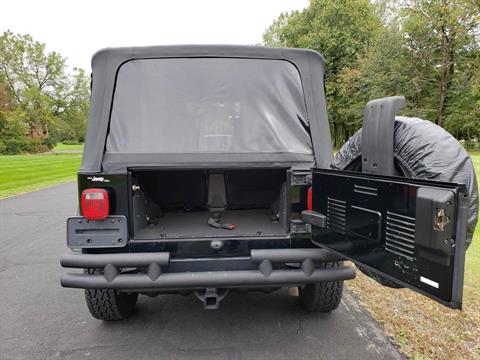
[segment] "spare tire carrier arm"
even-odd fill
[[[362,160],[362,172],[366,173],[395,176],[394,157],[394,128],[395,116],[398,111],[405,106],[406,102],[404,96],[394,96],[369,101],[364,108],[364,117],[363,121],[361,150]]]

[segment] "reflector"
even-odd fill
[[[105,189],[95,188],[83,190],[81,197],[81,202],[82,214],[86,219],[91,220],[103,220],[107,218],[109,214],[109,202],[108,193]]]
[[[312,187],[309,187],[307,194],[307,209],[311,211],[313,210],[312,199]]]

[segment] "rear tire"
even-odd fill
[[[311,284],[307,284],[298,287],[299,295],[302,306],[307,310],[313,312],[330,312],[338,308],[342,298],[343,290],[343,281],[334,281],[330,282],[327,282]],[[322,263],[321,268],[331,268],[338,267],[342,264],[339,262],[329,262],[327,263]]]
[[[138,293],[120,293],[112,289],[85,289],[85,298],[87,306],[92,316],[97,319],[108,321],[114,321],[126,319],[131,315],[135,307],[138,297]],[[98,269],[89,269],[85,270],[90,274],[95,274],[100,273]]]

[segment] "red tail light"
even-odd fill
[[[108,217],[109,213],[109,203],[108,192],[104,189],[92,188],[94,189],[87,189],[82,192],[81,199],[81,203],[82,213],[85,218],[89,220],[103,220]]]
[[[311,211],[312,209],[313,211],[312,198],[312,187],[309,187],[307,194],[307,209]]]

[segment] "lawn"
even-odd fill
[[[62,153],[60,154],[20,155],[10,155],[0,156],[0,198],[35,190],[56,184],[69,181],[74,180],[81,161],[81,153]]]
[[[480,359],[480,230],[480,224],[476,229],[473,242],[467,252],[465,274],[463,311],[449,309],[435,302],[408,289],[396,290],[383,287],[361,273],[357,271],[357,279],[347,283],[349,288],[354,292],[373,317],[377,319],[384,327],[386,332],[405,354],[414,359]],[[476,169],[476,173],[480,175],[480,153],[473,153],[472,158]]]
[[[57,143],[57,144],[53,149],[54,152],[59,151],[83,151],[84,144],[75,144],[71,145],[69,144]]]

